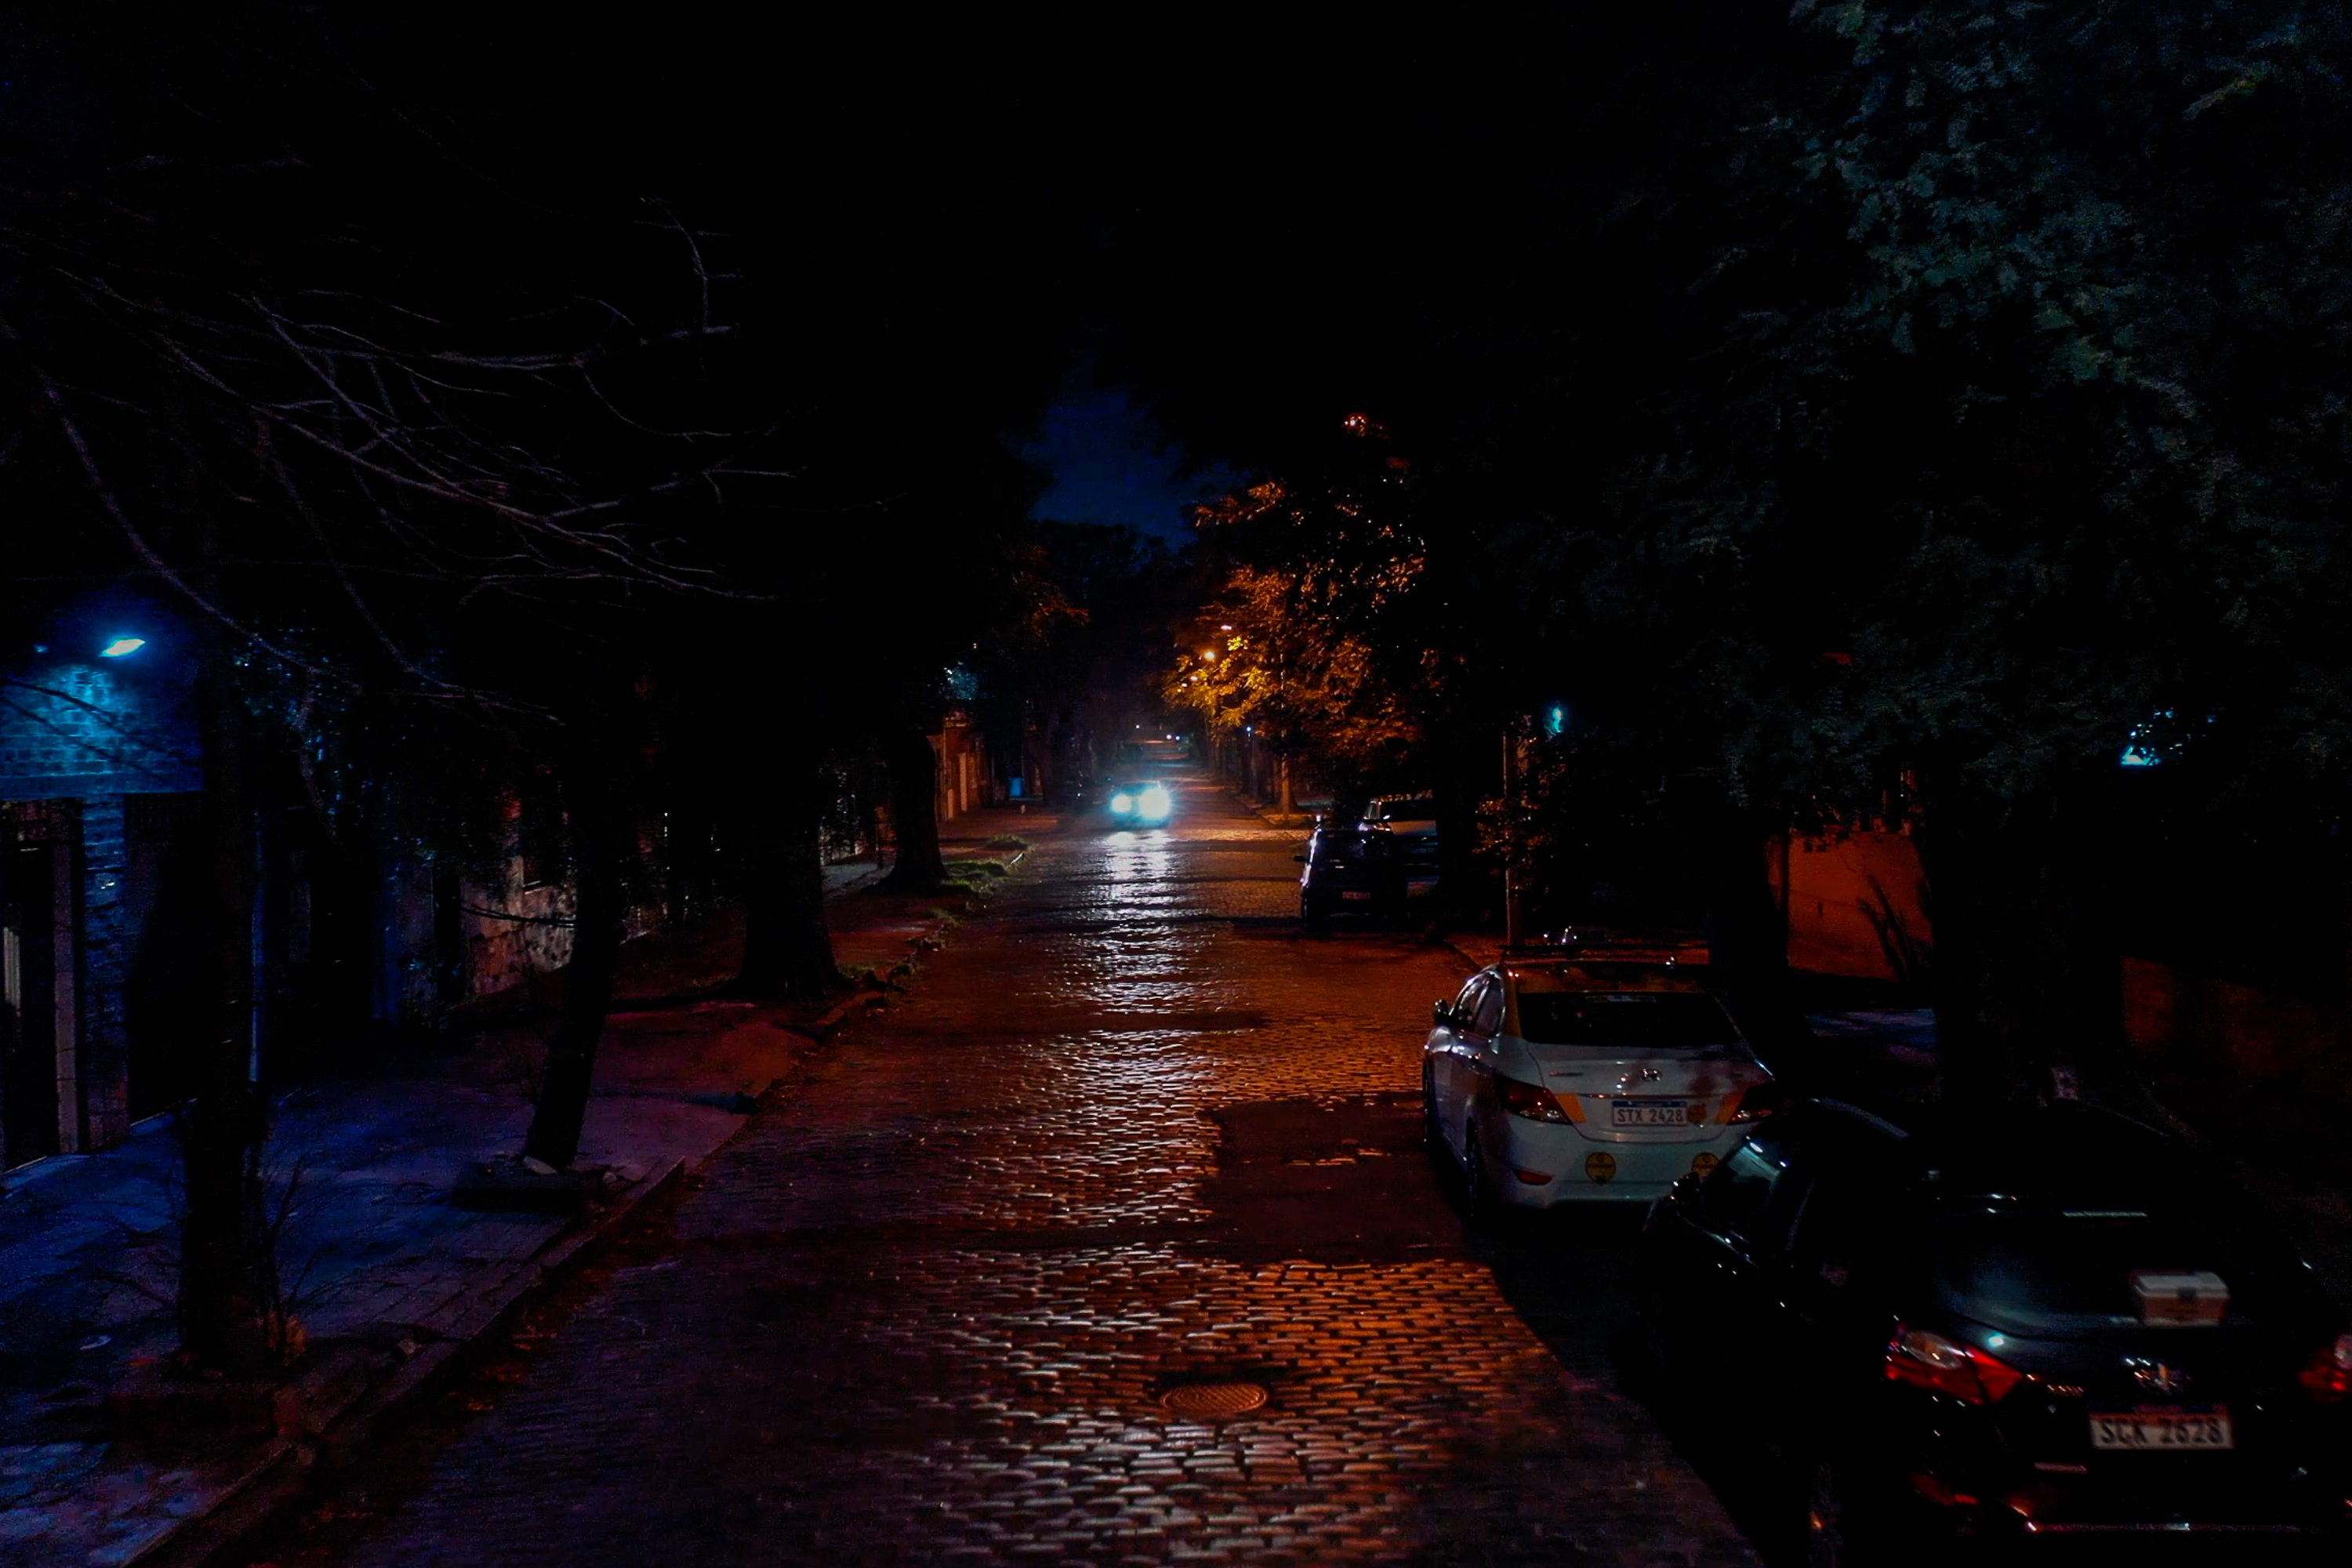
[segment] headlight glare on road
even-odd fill
[[[1135,808],[1135,800],[1129,795],[1123,792],[1113,795],[1109,802],[1109,808],[1114,815],[1126,816],[1133,812]]]

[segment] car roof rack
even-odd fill
[[[1709,945],[1697,939],[1660,936],[1642,936],[1593,927],[1570,928],[1504,945],[1500,955],[1504,961],[1523,962],[1536,960],[1570,961],[1584,959],[1626,963],[1657,963],[1668,964],[1706,964],[1709,961]]]

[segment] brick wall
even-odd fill
[[[2343,1010],[2150,960],[2127,956],[2122,963],[2126,1035],[2136,1047],[2226,1069],[2241,1079],[2294,1088],[2313,1098],[2352,1102],[2352,1056],[2347,1052],[2352,1024]]]
[[[193,791],[200,788],[199,747],[184,694],[171,685],[126,668],[57,662],[0,675],[0,801],[79,801],[81,913],[76,1068],[81,1087],[82,1144],[100,1148],[124,1136],[128,1127],[128,1042],[124,1027],[124,983],[136,932],[129,927],[122,899],[126,856],[124,795]]]
[[[82,949],[83,1005],[81,1009],[83,1110],[89,1143],[100,1148],[120,1141],[129,1132],[129,1038],[125,1025],[124,990],[136,931],[128,927],[121,894],[126,860],[125,806],[121,793],[94,795],[85,799],[81,818],[83,889]]]
[[[199,789],[199,748],[186,705],[176,688],[98,665],[49,664],[0,677],[0,799],[24,800]]]
[[[1767,853],[1768,871],[1787,915],[1789,962],[1797,968],[1827,973],[1885,979],[1923,978],[1933,941],[1922,868],[1912,839],[1903,834],[1857,831],[1829,837],[1777,842]]]

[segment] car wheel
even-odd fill
[[[1310,931],[1321,931],[1328,924],[1329,910],[1326,902],[1314,897],[1311,893],[1303,893],[1301,898],[1300,915],[1302,928]]]
[[[1867,1568],[1882,1561],[1865,1503],[1857,1496],[1849,1462],[1820,1455],[1811,1465],[1804,1518],[1808,1568]]]
[[[1654,1282],[1643,1282],[1638,1292],[1639,1342],[1647,1375],[1662,1403],[1672,1404],[1681,1392],[1680,1369],[1675,1365],[1664,1292]]]
[[[1465,1131],[1463,1152],[1463,1176],[1465,1205],[1473,1217],[1483,1217],[1490,1215],[1495,1205],[1491,1184],[1475,1126]]]

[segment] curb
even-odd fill
[[[343,1403],[321,1414],[317,1431],[304,1436],[274,1438],[252,1466],[200,1508],[121,1561],[126,1568],[205,1568],[221,1562],[245,1539],[279,1517],[310,1492],[316,1470],[341,1470],[359,1462],[391,1422],[404,1416],[463,1371],[480,1349],[576,1271],[651,1200],[667,1195],[683,1184],[687,1161],[680,1158],[593,1217],[559,1236],[481,1295],[448,1335],[424,1347],[382,1380],[364,1385]]]
[[[1486,967],[1496,960],[1478,958],[1454,940],[1451,934],[1439,934],[1435,939],[1436,942],[1463,961],[1475,973]]]
[[[1286,829],[1311,828],[1318,819],[1315,813],[1298,812],[1287,816],[1248,798],[1236,786],[1225,785],[1225,792],[1246,811],[1269,826]]]

